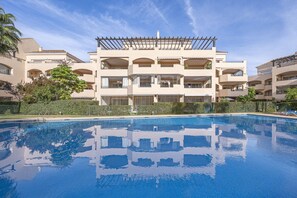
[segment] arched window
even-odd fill
[[[0,63],[0,73],[2,74],[11,75],[11,68],[5,65]]]

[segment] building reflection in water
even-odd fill
[[[157,185],[159,178],[178,178],[196,174],[203,174],[215,179],[217,165],[224,165],[227,157],[237,157],[245,161],[248,138],[255,138],[260,142],[263,138],[270,140],[273,149],[283,152],[296,152],[297,134],[287,132],[297,129],[296,123],[283,119],[256,119],[252,117],[238,116],[231,117],[195,118],[187,118],[188,122],[183,122],[178,119],[132,119],[73,122],[26,123],[12,123],[2,124],[0,131],[1,148],[0,153],[0,168],[1,178],[9,178],[15,180],[30,180],[40,172],[43,167],[69,167],[75,158],[89,158],[89,163],[96,167],[97,186],[109,184],[118,179],[135,180],[154,179]]]

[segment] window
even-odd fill
[[[2,74],[11,75],[11,68],[8,67],[8,66],[1,64],[0,65],[0,73]]]

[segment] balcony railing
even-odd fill
[[[139,88],[140,87],[152,87],[152,84],[148,82],[140,82]]]
[[[245,74],[241,76],[232,76],[232,74],[225,74],[220,76],[220,81],[221,83],[228,82],[247,82],[247,75]]]

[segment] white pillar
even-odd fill
[[[153,98],[154,96],[154,103],[157,103],[158,101],[158,95],[154,95]]]

